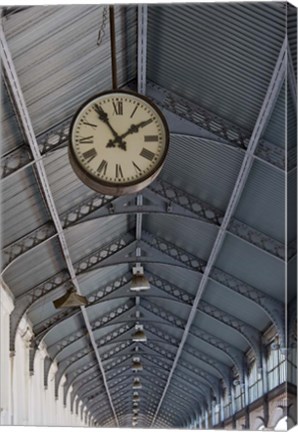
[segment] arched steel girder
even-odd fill
[[[210,317],[215,319],[221,323],[229,327],[234,330],[242,336],[247,342],[251,347],[255,353],[257,360],[260,360],[261,344],[261,335],[258,330],[239,319],[212,305],[204,301],[200,301],[197,311],[201,312]],[[173,315],[163,308],[159,307],[155,304],[151,303],[144,299],[142,302],[142,307],[150,312],[155,312],[158,316],[162,316],[165,320],[175,322],[173,319]],[[177,326],[183,329],[185,328],[186,322],[180,319],[176,320]]]
[[[169,395],[169,399],[172,403],[172,404],[176,406],[176,411],[179,411],[184,416],[186,406],[189,409],[193,410],[193,406],[189,404],[189,401],[184,398],[181,398],[180,394],[175,392],[174,396]],[[115,406],[117,410],[121,406],[126,409],[131,409],[132,403],[131,399],[125,401],[122,397],[131,393],[129,392],[121,392],[118,397],[122,398],[118,401],[114,401]],[[153,388],[153,393],[149,395],[145,394],[141,395],[141,401],[139,405],[141,410],[141,405],[145,400],[146,406],[154,399],[155,403],[158,401],[158,397],[154,396],[156,392],[156,385],[151,385],[152,390]],[[173,413],[167,406],[166,411]],[[89,408],[92,412],[92,407],[90,404]],[[99,404],[99,402],[94,402],[95,405]],[[100,403],[101,407],[102,405],[101,401]]]
[[[144,346],[144,351],[140,356],[141,358],[143,353],[145,357],[147,353],[148,350],[149,355],[155,355],[158,359],[159,357],[161,358],[166,362],[172,363],[175,357],[175,354],[170,352],[170,353],[165,350],[163,346],[160,346],[156,344],[150,343],[150,346],[147,342],[145,348]],[[218,382],[219,378],[215,375],[212,374],[212,373],[198,367],[197,366],[197,371],[196,373],[202,378],[207,381],[208,381],[208,386],[213,385]],[[196,365],[188,360],[184,362],[186,363],[191,370],[196,367]],[[155,354],[152,354],[152,350],[153,352]],[[170,356],[167,355],[170,354]]]
[[[132,238],[132,234],[128,233],[83,258],[74,265],[77,275],[84,272],[107,266],[126,263],[135,261],[135,257],[127,257],[128,250],[135,251],[136,242]],[[195,271],[204,272],[206,262],[192,255],[180,248],[158,237],[154,237],[147,233],[143,233],[142,248],[149,247],[154,249],[153,259],[146,257],[140,259],[141,262],[157,262],[161,264],[165,264],[179,266]],[[284,333],[283,322],[279,322],[283,316],[281,304],[275,300],[255,289],[218,269],[213,269],[210,276],[213,280],[246,297],[260,306],[269,314],[269,318],[275,323],[282,339]],[[16,305],[14,310],[11,315],[11,336],[10,347],[13,352],[16,330],[22,316],[32,305],[46,294],[64,283],[69,281],[69,275],[65,272],[61,272],[16,299]],[[175,253],[175,259],[171,254],[174,249]],[[158,259],[156,259],[156,251],[158,251]]]
[[[61,346],[62,344],[62,349],[63,349],[69,346],[68,345],[68,344],[64,341],[60,343]],[[74,339],[73,335],[71,336],[70,336],[67,338],[71,341],[68,343],[74,343]],[[105,342],[108,337],[109,337],[109,335],[105,335],[107,336],[103,338],[102,341]],[[116,336],[118,336],[116,330],[114,330],[113,333],[116,333]],[[167,339],[166,338],[165,333],[164,335],[163,333],[163,338]],[[112,325],[114,322],[115,321],[111,321]],[[59,345],[59,344],[56,344],[56,348]],[[80,333],[79,336],[82,336]],[[120,333],[120,332],[121,331],[117,332]],[[177,319],[178,321],[178,318]],[[153,327],[152,328],[153,330]],[[150,328],[149,329],[150,331]]]
[[[113,402],[116,408],[119,404],[123,401],[125,405],[125,398],[126,400],[127,406],[131,406],[132,402],[131,398],[133,391],[131,390],[126,391],[122,392],[123,387],[119,387],[119,391],[115,390],[112,394],[117,396],[117,399],[113,398]],[[183,406],[191,400],[196,401],[195,397],[190,397],[187,393],[184,398],[181,395],[181,390],[179,387],[179,392],[175,391],[175,400],[170,395],[170,400],[175,404],[179,406]],[[146,389],[148,389],[149,384],[153,390],[153,394],[156,394],[157,389],[162,389],[159,385],[158,387],[156,380],[151,381],[148,377],[142,379],[142,382],[146,381]],[[87,405],[90,410],[92,410],[93,405],[101,404],[102,407],[103,401],[102,395],[93,399],[91,404]],[[141,398],[142,402],[143,400],[148,401],[152,396],[148,394],[143,392],[143,390],[139,391]],[[126,396],[130,396],[128,400]]]
[[[113,419],[106,418],[106,414],[104,413],[102,414],[101,408],[99,408],[93,412],[94,417],[96,417],[101,424],[98,425],[100,426],[105,427],[114,426]],[[126,423],[127,418],[130,414],[122,414],[118,416],[120,423],[124,421],[123,427],[127,426]],[[164,419],[164,415],[161,424],[166,424],[164,425],[170,426],[172,425],[168,420]],[[143,421],[144,421],[145,424],[146,419],[146,417]],[[179,419],[178,418],[177,415],[175,418]]]
[[[93,306],[105,300],[105,298],[109,298],[112,293],[128,287],[131,279],[131,273],[126,273],[114,280],[107,283],[103,286],[98,287],[91,292],[91,293],[87,295],[88,305],[86,305],[86,309],[87,308],[92,305]],[[35,325],[33,329],[35,336],[36,342],[38,343],[45,338],[48,333],[58,324],[62,322],[69,318],[79,314],[81,310],[69,308],[63,311],[58,311],[53,315],[45,320],[42,321]]]
[[[184,373],[193,378],[201,382],[207,387],[212,389],[217,398],[219,397],[219,379],[216,377],[199,368],[195,365],[187,361],[181,360],[179,364]],[[146,354],[148,353],[142,355],[145,359],[149,360],[154,364],[162,368],[168,372],[171,370],[172,362],[167,362],[167,360],[162,357],[155,354]]]
[[[64,386],[64,400],[66,400],[67,394],[69,390],[70,387],[75,385],[75,384],[80,382],[81,380],[85,378],[85,374],[89,375],[92,369],[96,367],[96,363],[94,362],[90,364],[84,366],[86,367],[80,369],[74,373],[70,380],[68,376]],[[121,356],[115,359],[109,365],[105,365],[104,367],[106,374],[107,380],[109,376],[110,375],[106,372],[111,370],[114,366],[122,364],[122,363],[131,358],[131,355],[121,355]],[[94,372],[94,377],[98,377],[98,372]]]
[[[230,121],[222,118],[192,102],[150,81],[147,81],[147,95],[161,108],[166,112],[170,112],[175,115],[174,126],[179,125],[182,119],[186,120],[200,128],[210,137],[210,134],[221,145],[223,140],[226,144],[236,148],[244,153],[248,146],[252,131],[241,128]],[[268,163],[277,168],[284,171],[285,168],[284,153],[281,148],[261,138],[254,157],[261,161],[264,160]]]
[[[68,369],[73,369],[73,367],[77,368],[76,363],[81,361],[92,353],[92,349],[85,354],[81,350],[76,353],[75,352],[71,358],[76,358],[72,361],[68,360],[58,367],[58,370],[55,376],[55,392],[56,398],[58,395],[58,391],[61,379],[63,375],[68,373],[68,375],[71,379],[73,371]],[[125,343],[118,345],[113,349],[109,351],[104,354],[101,354],[102,362],[104,365],[104,361],[114,357],[115,352],[119,354],[119,353],[123,353],[121,355],[131,348],[135,344],[130,340]]]
[[[58,392],[58,388],[60,381],[62,377],[67,371],[69,367],[75,366],[76,361],[80,361],[83,357],[88,355],[91,351],[86,352],[86,349],[84,349],[71,354],[71,355],[63,360],[62,364],[59,364],[59,369],[56,375],[55,383],[56,385],[56,393]],[[204,357],[196,355],[196,350],[189,349],[186,345],[186,351],[198,358],[204,361],[210,362],[207,357]],[[156,346],[151,348],[163,355],[164,348],[161,349],[157,343],[161,341],[156,339]],[[225,376],[221,369],[221,364],[215,360],[216,365],[218,363],[218,370],[222,375],[225,380]],[[107,356],[106,358],[106,353],[101,353],[101,356],[103,361],[113,356],[113,354]],[[151,339],[144,345],[150,347],[155,341]],[[120,352],[121,349],[117,351],[117,347],[114,347],[112,351],[115,352]],[[175,354],[171,352],[171,360],[173,360]],[[163,345],[170,345],[170,342],[163,342]],[[132,339],[126,339],[126,342],[130,342]],[[214,362],[211,362],[212,367]],[[228,372],[228,369],[223,372]],[[73,361],[69,360],[73,358]],[[123,349],[127,347],[121,348]],[[128,345],[131,346],[131,344]]]
[[[106,327],[107,325],[111,325],[120,324],[120,327],[116,330],[112,331],[118,335],[130,327],[126,322],[131,319],[133,321],[130,316],[131,312],[135,309],[135,304],[133,301],[129,301],[114,309],[105,315],[104,315],[99,318],[92,321],[91,324],[92,331],[95,331],[100,328]],[[55,344],[48,347],[48,351],[52,357],[52,361],[55,361],[60,354],[71,345],[82,339],[82,338],[87,336],[85,331],[81,330],[71,333],[55,343]],[[38,348],[38,344],[33,343],[30,350],[30,354],[29,367],[33,374],[33,368],[35,355]],[[48,376],[51,364],[46,364],[45,380],[47,384]],[[100,343],[103,339],[105,342],[105,337],[99,339]],[[120,321],[119,317],[123,317]],[[51,351],[56,350],[53,352]]]
[[[136,206],[132,196],[116,198],[95,194],[62,214],[60,218],[62,226],[65,230],[76,224],[111,215],[130,214],[140,213],[141,214],[165,214],[196,219],[202,222],[214,224],[220,226],[223,216],[222,211],[176,187],[167,182],[160,180],[156,180],[153,184],[143,191],[143,195],[150,203],[140,206]],[[234,218],[229,225],[228,230],[231,234],[280,259],[284,259],[285,255],[285,246],[279,242]],[[4,261],[7,266],[23,254],[51,239],[56,235],[54,226],[50,221],[42,226],[13,243],[4,248]],[[291,246],[289,253],[291,258],[296,251]]]
[[[15,307],[10,316],[10,350],[13,354],[14,350],[16,332],[21,319],[25,313],[29,310],[31,306],[41,299],[44,299],[47,293],[51,292],[58,287],[61,288],[67,289],[71,286],[69,273],[66,271],[62,271],[47,279],[47,280],[36,286],[22,295],[16,298],[15,303]],[[111,264],[111,260],[117,253],[117,259],[122,257],[122,261],[127,253],[135,251],[135,242],[133,234],[129,232],[102,247],[77,262],[74,266],[76,274],[76,276],[104,260],[107,265]]]
[[[95,331],[101,328],[106,327],[110,325],[120,324],[122,328],[126,325],[129,320],[131,314],[135,309],[135,304],[131,299],[106,314],[98,318],[93,320],[91,323],[92,330]],[[80,330],[73,332],[61,339],[55,342],[55,344],[49,346],[48,350],[55,360],[59,354],[61,354],[64,349],[72,344],[73,344],[85,336],[84,332]]]
[[[103,346],[108,346],[111,342],[111,344],[116,342],[127,341],[127,334],[130,330],[134,328],[133,325],[128,325],[124,325],[119,327],[102,337],[98,339],[98,348],[102,347]],[[45,385],[47,385],[49,372],[53,361],[57,358],[58,353],[53,360],[49,360],[45,361],[44,371],[45,375]],[[64,348],[68,347],[70,345],[69,344],[64,346]],[[60,353],[64,350],[62,350],[59,353]],[[69,343],[72,344],[72,342]]]
[[[104,398],[102,394],[99,395],[95,393],[93,398],[88,400],[85,404],[89,407],[90,411],[94,404],[96,404],[100,403],[102,407],[104,401],[105,403],[107,398]],[[114,387],[113,392],[112,390],[111,396],[117,396],[121,397],[123,395],[127,393],[127,383],[128,379],[126,379],[126,382],[121,383],[121,385]],[[115,408],[117,405],[117,398],[113,398],[113,403],[115,403]]]
[[[88,370],[80,376],[76,378],[75,383],[71,386],[73,387],[73,391],[71,395],[71,406],[73,410],[73,403],[76,395],[80,396],[80,392],[85,387],[83,386],[89,385],[89,382],[94,379],[101,379],[99,371],[96,371],[92,373],[91,377],[87,376],[86,378],[85,376],[86,372],[88,374]],[[118,367],[114,367],[109,369],[106,367],[106,371],[109,370],[106,374],[107,382],[120,375],[126,372],[130,368],[131,362],[131,357],[127,355],[117,360]]]
[[[155,373],[151,371],[151,375],[156,376],[160,376],[160,371],[156,370],[155,369]],[[142,379],[142,380],[146,378],[146,376],[144,372],[143,372],[141,377]],[[193,391],[196,391],[200,393],[199,388],[194,388]],[[82,398],[82,396],[79,392],[77,393],[81,400]],[[187,385],[188,389],[184,391],[188,392],[190,391],[189,388],[189,384]],[[183,390],[179,385],[179,391]],[[199,395],[197,395],[197,399],[199,399]],[[201,393],[202,396],[204,396],[204,393]],[[146,364],[146,371],[148,367]],[[113,382],[112,381],[109,380],[109,383]],[[131,380],[132,378],[132,376],[128,376],[130,377]],[[185,381],[183,381],[183,384],[185,384]],[[73,399],[72,402],[71,400],[72,404],[73,404]],[[166,379],[165,375],[164,378],[165,379]],[[176,382],[176,386],[178,385]],[[101,397],[104,398],[104,396]],[[193,386],[193,383],[192,384]],[[114,388],[114,385],[113,386]]]
[[[90,379],[86,378],[77,381],[77,385],[73,385],[73,390],[71,394],[71,410],[73,410],[73,406],[76,395],[77,395],[81,398],[86,389],[86,387],[90,388],[90,381],[95,379],[91,377]],[[114,367],[112,374],[111,372],[106,374],[108,383],[125,373],[129,370],[130,370],[130,358],[129,360],[129,364],[127,360],[123,362],[121,367],[115,370],[115,368]],[[100,378],[99,372],[96,378]]]
[[[113,394],[113,390],[122,388],[123,384],[127,385],[130,381],[131,385],[133,382],[133,378],[131,373],[127,374],[122,375],[113,380],[109,381],[109,389],[111,390],[111,394]],[[91,386],[90,389],[83,394],[81,392],[80,397],[80,399],[85,403],[92,399],[92,400],[96,397],[101,398],[99,397],[104,396],[104,393],[99,391],[101,389],[97,387],[99,386]]]
[[[156,286],[160,289],[166,290],[167,294],[171,294],[175,297],[178,297],[182,301],[189,303],[190,295],[186,292],[175,286],[159,278],[157,279],[154,275],[151,279]],[[208,304],[204,303],[203,311],[208,313],[211,309],[215,315],[218,312]],[[168,319],[172,324],[174,320],[179,328],[181,321],[177,316],[176,319],[171,318],[170,319],[168,315]],[[216,340],[214,345],[219,348],[224,344],[217,343],[220,341]],[[159,314],[159,318],[164,314],[164,310]],[[210,337],[208,342],[214,340],[214,336],[212,340]],[[235,363],[235,351],[233,360]],[[227,315],[222,312],[222,316]],[[237,325],[241,328],[241,323]],[[231,356],[231,352],[227,353]],[[240,366],[239,361],[238,362],[238,366]],[[206,340],[206,334],[204,339]],[[241,372],[241,368],[239,367],[239,368]],[[235,322],[235,319],[232,320]],[[202,333],[200,336],[202,337]],[[114,323],[114,321],[111,322]],[[64,346],[61,347],[64,348]]]
[[[211,376],[211,375],[206,372],[204,373],[197,369],[197,374],[201,374],[203,377],[203,378],[208,380],[208,376],[212,377]],[[189,362],[185,362],[185,365],[186,363],[188,369],[192,370],[194,367]],[[67,376],[67,380],[71,380],[73,376],[69,375]],[[58,383],[59,385],[58,378],[56,382],[57,384],[57,389],[56,394],[58,394]],[[145,353],[142,353],[141,356],[142,358],[145,357]],[[119,356],[119,354],[115,355],[113,355],[114,360],[115,358],[115,357]],[[163,358],[163,357],[159,355],[157,357],[154,353],[155,357],[162,358]],[[150,358],[152,359],[154,356],[151,355]],[[155,364],[159,364],[159,362],[155,362]],[[131,375],[130,374],[131,378],[133,377],[132,373]],[[132,356],[135,354],[133,353],[130,355]],[[84,369],[83,366],[81,369],[85,370]],[[112,381],[108,380],[109,383]],[[61,373],[59,377],[61,378]],[[212,383],[209,383],[209,385],[211,384],[212,386]],[[214,376],[213,381],[215,378]],[[189,388],[188,391],[190,391]],[[165,361],[164,359],[162,360]],[[210,377],[209,379],[211,379]],[[170,365],[169,366],[170,368]]]
[[[189,294],[178,287],[173,285],[162,279],[157,277],[157,276],[150,274],[149,273],[149,278],[152,285],[156,286],[158,290],[167,292],[167,295],[171,295],[176,299],[178,298],[179,300],[188,304],[192,304],[192,295]],[[208,307],[207,303],[205,306]],[[227,376],[225,373],[226,378],[227,380]],[[223,371],[220,372],[223,373]]]
[[[208,356],[196,348],[189,344],[184,344],[184,351],[201,360],[205,362],[217,370],[222,376],[228,389],[229,388],[230,376],[230,368],[221,362],[209,355]],[[149,333],[160,336],[159,342],[166,343],[165,341],[171,340],[170,345],[174,345],[177,349],[179,345],[179,341],[166,332],[162,329],[158,329],[153,326],[145,326],[146,333]]]
[[[191,377],[187,376],[187,379],[183,379],[180,373],[175,375],[176,380],[178,381],[186,387],[194,392],[199,394],[200,395],[204,398],[208,397],[209,391],[210,393],[210,388],[206,385],[201,382],[200,379],[192,381]],[[145,365],[146,363],[146,374],[148,373],[153,376],[158,376],[160,380],[166,382],[167,380],[167,374],[164,372],[168,372],[168,370],[160,370],[160,366],[158,369],[156,366],[150,359],[146,359],[149,363],[149,367],[146,361]]]
[[[133,344],[135,343],[131,342],[129,344],[124,346],[125,347],[120,346],[116,349],[115,347],[115,352],[109,352],[107,358],[105,358],[102,362],[105,370],[108,370],[108,365],[106,365],[107,360],[110,360],[110,363],[113,364],[113,362],[120,361],[119,359],[123,359],[123,356],[128,352],[130,357],[132,356],[131,352],[131,348],[135,345]],[[86,366],[81,365],[79,369],[76,368],[74,371],[70,371],[67,375],[67,381],[65,382],[72,382],[78,375],[78,373],[82,372],[88,369],[92,363],[93,362],[89,362]],[[57,376],[57,381],[55,378],[55,389],[57,395],[58,393],[59,383],[62,377],[61,373]],[[116,351],[119,354],[115,354]],[[64,387],[65,389],[66,387],[66,383]],[[69,387],[67,385],[67,391]],[[59,382],[58,381],[59,378]]]
[[[192,325],[190,332],[190,334],[210,343],[212,345],[220,349],[228,354],[231,359],[238,369],[241,377],[243,373],[243,361],[244,357],[242,352],[233,347],[231,347],[225,342],[214,336],[203,331],[196,326]],[[170,324],[182,329],[184,328],[185,324],[181,319],[169,312],[155,305],[153,307],[150,303],[143,300],[141,306],[141,311],[143,307],[145,312],[147,310],[151,313],[157,317],[159,317],[162,321],[166,321]]]
[[[181,409],[183,413],[188,411],[195,415],[195,409],[194,405],[198,402],[191,397],[186,398],[178,391],[171,389],[169,393],[168,402],[170,402],[171,406],[175,406],[176,411],[177,410]],[[159,393],[162,393],[162,387],[156,385],[156,382],[150,382],[149,380],[149,385],[147,382],[147,388],[151,389],[152,391],[146,399],[146,408],[150,403],[151,400],[154,404],[158,403],[160,398]],[[168,407],[166,404],[166,408],[168,411]]]
[[[214,336],[205,332],[194,326],[193,325],[191,333],[195,336],[203,340],[209,344],[224,352],[227,355],[237,368],[241,377],[243,362],[242,353],[235,348],[231,347],[225,342]],[[74,332],[63,339],[56,342],[55,347],[57,350],[53,358],[54,361],[60,353],[71,344],[85,336],[84,332]],[[154,321],[149,326],[145,326],[147,330],[166,340],[172,340],[172,345],[174,338],[169,339],[169,337],[165,331],[154,327]],[[126,324],[104,336],[101,340],[104,344],[109,337],[113,340],[115,332],[116,334],[116,340],[119,333],[124,333],[124,331],[130,327]],[[178,317],[173,316],[169,319],[169,314],[167,314],[169,321],[164,322],[165,317],[163,318],[154,312],[151,313],[155,314],[165,325],[175,325],[179,328],[180,326],[178,321]],[[47,361],[45,368],[46,384],[51,364],[52,363]],[[176,287],[171,286],[171,290],[175,290],[179,295],[183,296],[185,293]],[[111,315],[106,315],[100,319],[105,322]],[[115,322],[114,319],[107,322],[114,326]],[[131,313],[132,309],[128,309],[128,312],[124,312],[125,315]],[[163,287],[167,291],[169,290],[167,284]],[[117,312],[117,309],[111,311],[113,314]],[[134,303],[130,305],[134,307]],[[51,352],[51,347],[48,348]],[[174,343],[176,343],[175,339]]]
[[[206,387],[200,383],[198,387],[195,387],[192,383],[192,385],[188,382],[182,380],[178,375],[175,384],[174,382],[174,387],[181,391],[185,394],[192,394],[195,398],[197,400],[202,404],[203,404],[206,397],[208,395],[209,389],[204,393],[200,387]],[[167,382],[167,375],[161,373],[160,369],[152,367],[148,367],[146,362],[146,370],[143,374],[141,378],[142,380],[153,376],[156,380],[156,376],[160,382]]]
[[[96,341],[98,348],[103,347],[103,346],[108,347],[112,344],[114,345],[119,342],[123,350],[126,347],[122,347],[123,344],[129,345],[128,342],[131,342],[131,336],[129,332],[135,327],[126,325],[116,329],[102,337],[97,339]],[[89,354],[92,350],[90,348],[90,351],[85,347],[69,354],[69,356],[65,357],[58,365],[61,371],[58,375],[62,376],[73,363],[83,358]],[[99,352],[103,361],[104,361],[111,357],[108,354],[109,351]],[[112,349],[118,352],[122,351],[116,346]]]
[[[222,285],[232,291],[245,297],[260,307],[267,315],[271,321],[275,324],[276,328],[280,335],[281,339],[284,339],[284,308],[281,302],[229,274],[226,273],[215,267],[211,270],[209,278],[213,281]],[[172,243],[143,231],[142,236],[142,242],[146,243],[150,248],[153,247],[155,251],[158,251],[162,263],[165,255],[170,260],[165,263],[176,263],[176,265],[181,265],[191,270],[195,270],[203,274],[206,266],[206,262]],[[142,249],[144,248],[142,244]],[[148,251],[150,254],[150,249]]]

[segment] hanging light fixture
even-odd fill
[[[144,271],[142,266],[136,266],[132,268],[133,273],[130,290],[138,292],[143,291],[150,289],[150,285],[148,280],[144,275]]]
[[[143,370],[143,366],[141,362],[140,363],[140,359],[139,357],[135,357],[134,356],[133,361],[131,369],[134,371],[139,371]]]
[[[140,397],[138,393],[139,392],[134,392],[133,397],[133,401],[138,402],[140,401]]]
[[[84,306],[88,304],[87,298],[78,294],[77,293],[74,288],[70,288],[63,296],[53,301],[53,303],[56,309],[63,308],[68,308],[73,307]]]
[[[142,387],[142,385],[139,378],[135,378],[133,384],[132,388],[135,390],[143,388]]]
[[[136,324],[135,327],[135,331],[132,336],[132,341],[137,342],[146,342],[147,340],[147,338],[143,328],[143,325],[139,324]]]

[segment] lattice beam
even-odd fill
[[[79,362],[86,357],[90,356],[92,353],[92,347],[86,347],[83,349],[78,350],[58,364],[58,370],[55,376],[55,395],[58,396],[58,391],[61,379],[63,375],[70,376],[72,372],[73,366],[77,368],[76,363]],[[109,350],[101,354],[101,358],[103,362],[113,357],[116,352],[118,354],[123,351],[129,347],[133,344],[131,340],[123,342]],[[97,346],[99,341],[100,340],[96,340]]]
[[[148,96],[163,109],[167,117],[167,111],[175,114],[179,118],[187,120],[201,128],[203,132],[207,130],[210,134],[210,140],[213,135],[215,140],[220,139],[219,144],[226,144],[235,147],[244,153],[248,146],[252,132],[237,126],[225,119],[221,118],[215,114],[155,84],[148,82],[147,85]],[[255,156],[281,170],[285,170],[285,154],[283,150],[277,146],[263,139],[261,139]],[[179,124],[178,120],[175,124]]]
[[[72,286],[69,274],[66,270],[55,275],[37,286],[36,286],[21,296],[17,297],[15,304],[15,307],[10,317],[10,324],[11,328],[10,337],[10,349],[13,353],[17,328],[22,317],[28,309],[40,299],[57,288],[64,288],[66,289]],[[133,236],[129,233],[128,233],[120,237],[96,250],[87,256],[79,260],[74,266],[77,275],[86,271],[105,261],[110,265],[115,255],[120,254],[120,258],[123,260],[127,251],[127,246],[134,246]]]
[[[153,202],[140,206],[134,204],[132,197],[119,197],[115,199],[112,197],[96,194],[89,197],[84,201],[63,213],[60,217],[62,226],[65,229],[74,225],[96,218],[105,217],[110,215],[129,214],[155,214],[155,213],[176,215],[184,217],[197,218],[202,221],[220,226],[223,216],[223,212],[215,208],[209,204],[164,181],[156,181],[150,187],[144,191],[144,196]],[[285,256],[285,246],[281,243],[260,232],[236,219],[232,219],[228,228],[230,233],[250,243],[256,247],[273,255],[283,260]],[[54,226],[50,222],[35,230],[13,243],[5,247],[3,251],[3,265],[6,266],[18,257],[55,236],[56,232]],[[295,247],[290,247],[288,251],[289,260],[295,253]]]
[[[240,375],[243,379],[242,368],[243,370],[243,354],[238,350],[227,343],[216,337],[204,331],[193,325],[190,332],[193,335],[203,340],[213,346],[226,353],[237,367]],[[169,323],[183,330],[185,325],[185,321],[173,315],[173,314],[166,310],[156,306],[145,300],[142,300],[142,308],[150,312],[156,316]]]
[[[114,293],[119,290],[128,286],[129,281],[131,277],[131,273],[125,273],[124,275],[99,287],[94,290],[87,296],[88,304],[87,308],[92,305],[98,304],[100,302],[108,298]],[[58,312],[54,315],[50,317],[45,320],[38,323],[33,329],[35,335],[35,339],[38,345],[41,340],[45,338],[48,332],[52,330],[55,326],[61,323],[65,320],[79,313],[80,312],[76,310],[66,309],[68,310]]]
[[[200,351],[194,348],[189,344],[185,344],[184,351],[199,360],[213,368],[221,375],[228,389],[230,380],[230,375],[229,368],[225,365],[214,358],[212,356],[206,355]],[[175,354],[167,352],[165,345],[161,348],[155,341],[153,342],[150,338],[145,345],[155,350],[159,349],[161,354],[166,356],[172,360],[175,358]],[[167,338],[171,338],[171,346],[178,348],[179,344],[179,340],[175,338],[175,342],[173,345],[172,342],[173,338],[163,330],[161,331],[165,337],[161,339],[166,340],[166,336]],[[154,334],[158,334],[158,329],[154,327],[148,326],[148,331]]]
[[[282,341],[285,341],[285,330],[283,318],[284,314],[284,309],[282,303],[242,281],[229,274],[228,274],[217,268],[213,268],[209,275],[210,279],[243,296],[252,301],[264,311],[275,325]],[[176,245],[156,236],[153,236],[148,233],[143,233],[143,241],[147,244],[170,258],[169,263],[179,262],[179,264],[193,270],[195,270],[203,274],[205,270],[206,265],[205,261],[189,253]],[[171,293],[179,292],[179,287],[173,287],[174,288],[168,292]],[[190,297],[188,293],[182,292],[180,291],[180,298],[184,295]],[[159,287],[161,290],[164,285],[162,282]],[[171,284],[166,284],[168,290]]]

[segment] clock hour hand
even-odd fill
[[[152,122],[152,120],[150,119],[141,122],[137,124],[132,124],[128,130],[123,134],[119,137],[123,138],[127,137],[126,136],[130,134],[136,133],[138,132],[140,128],[144,127]]]
[[[107,146],[108,147],[115,147],[115,143],[122,143],[122,139],[117,133],[111,125],[108,118],[108,115],[103,109],[100,105],[96,104],[94,105],[94,109],[98,115],[99,119],[107,125],[111,131],[114,137],[114,140],[110,140]]]

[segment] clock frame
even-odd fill
[[[69,157],[72,168],[81,181],[93,190],[102,194],[116,196],[130,194],[138,192],[148,186],[159,174],[163,166],[169,145],[169,130],[165,118],[159,109],[145,96],[131,91],[113,90],[98,94],[89,99],[80,106],[73,118],[70,129],[70,134]],[[148,170],[140,177],[133,180],[121,182],[111,181],[107,181],[93,174],[89,168],[81,162],[74,148],[76,128],[78,124],[78,119],[83,117],[82,116],[93,101],[95,105],[98,98],[115,98],[117,93],[124,96],[122,97],[132,98],[139,101],[139,104],[144,104],[148,106],[151,111],[155,116],[163,129],[161,138],[162,142],[162,146],[161,155],[153,167]],[[126,128],[135,126],[130,118]],[[99,125],[105,129],[105,125],[98,119]],[[115,138],[110,140],[116,147]],[[121,144],[122,135],[118,136]],[[144,144],[140,142],[140,148]],[[114,153],[110,153],[112,159]],[[98,144],[102,146],[103,143]]]

